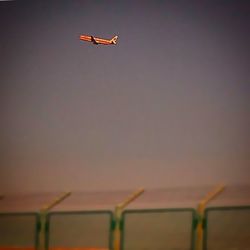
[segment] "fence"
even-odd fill
[[[114,192],[86,192],[44,194],[5,196],[0,201],[0,250],[20,249],[57,250],[157,250],[250,250],[250,187],[232,187],[228,186],[225,190],[218,188],[211,192],[211,187],[197,188],[176,188],[149,190],[144,193],[140,190],[134,193],[130,191]]]

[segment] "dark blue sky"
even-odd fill
[[[248,183],[250,178],[250,76],[249,72],[250,58],[249,48],[250,40],[250,6],[248,1],[136,1],[64,1],[22,1],[0,2],[0,47],[1,143],[0,189],[5,192],[43,190],[80,189],[108,189],[144,186],[148,187],[209,184],[219,182]],[[106,38],[119,35],[118,46],[97,46],[79,41],[79,34],[88,34]]]

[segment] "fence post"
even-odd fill
[[[132,194],[124,201],[118,204],[115,208],[115,225],[113,237],[113,246],[114,250],[120,250],[121,244],[121,230],[120,226],[121,222],[121,217],[123,209],[127,206],[133,201],[141,195],[144,191],[143,187]]]
[[[46,221],[46,216],[48,212],[48,211],[71,195],[71,192],[67,192],[65,193],[64,193],[55,199],[55,200],[48,204],[44,206],[40,209],[40,215],[39,213],[40,219],[40,227],[38,245],[38,249],[41,250],[46,250],[46,232],[47,228]]]
[[[202,250],[203,246],[203,237],[204,233],[203,231],[204,213],[205,209],[207,204],[213,199],[217,196],[225,189],[225,185],[220,185],[216,187],[216,188],[209,192],[207,194],[199,203],[197,207],[198,221],[197,227],[196,230],[196,238],[195,249],[198,250]]]

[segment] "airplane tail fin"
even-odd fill
[[[98,45],[98,43],[94,37],[92,35],[91,37],[91,41],[96,45]]]
[[[117,42],[118,36],[114,36],[111,40],[111,41],[113,44],[117,44]]]

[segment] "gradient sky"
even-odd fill
[[[246,1],[133,1],[61,0],[57,1],[22,1],[0,2],[0,53],[1,63],[0,72],[1,128],[0,153],[0,189],[2,193],[19,191],[28,192],[37,191],[111,189],[134,188],[139,186],[160,187],[211,184],[219,182],[232,183],[249,183],[250,177],[250,34],[250,4]],[[78,40],[81,33],[107,38],[119,34],[118,46],[96,46]]]

